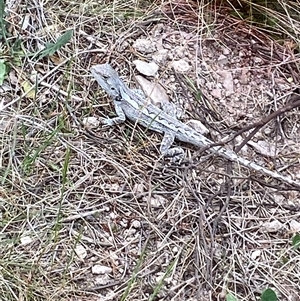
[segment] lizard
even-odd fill
[[[163,138],[160,147],[160,153],[165,157],[171,157],[171,161],[176,161],[181,159],[184,155],[183,149],[179,147],[171,147],[175,139],[184,142],[188,143],[200,148],[207,148],[211,152],[230,161],[235,162],[260,173],[283,182],[297,187],[297,190],[300,189],[300,183],[289,178],[277,172],[270,170],[251,161],[224,147],[216,146],[211,146],[214,142],[176,118],[175,110],[170,110],[170,106],[166,105],[161,108],[154,105],[139,93],[127,86],[119,76],[116,70],[106,63],[92,66],[90,70],[91,74],[106,93],[112,98],[117,116],[113,118],[102,118],[101,123],[105,126],[113,126],[125,122],[126,118],[156,132],[163,134]]]

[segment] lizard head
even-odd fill
[[[100,86],[114,99],[115,99],[120,96],[119,86],[121,81],[116,71],[108,64],[100,64],[98,65],[94,65],[90,70],[92,74],[97,81]]]

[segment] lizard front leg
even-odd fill
[[[101,123],[105,126],[111,126],[119,124],[125,122],[126,118],[125,114],[121,106],[120,102],[117,97],[114,101],[114,105],[117,116],[118,117],[110,118],[101,118]]]
[[[175,136],[173,133],[169,132],[164,132],[164,136],[161,143],[160,150],[161,154],[166,157],[169,157],[171,162],[173,162],[180,161],[184,156],[184,151],[183,149],[179,147],[175,147],[171,148],[171,146],[174,142]],[[167,101],[166,101],[161,104],[161,109],[169,115],[177,119],[177,113],[176,106],[173,104]]]
[[[175,137],[176,136],[172,133],[167,131],[164,134],[164,136],[161,143],[160,150],[161,154],[165,157],[169,157],[171,162],[173,162],[178,161],[182,159],[184,155],[184,151],[183,149],[179,147],[175,147],[171,148],[172,143],[173,144]]]

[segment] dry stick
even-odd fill
[[[236,137],[249,130],[253,128],[255,128],[249,135],[239,146],[234,149],[236,153],[241,150],[241,149],[263,126],[273,119],[280,115],[293,109],[293,108],[300,107],[300,96],[297,94],[295,94],[287,105],[277,110],[268,116],[257,122],[244,128],[237,132],[230,138],[220,143],[214,143],[208,146],[204,147],[193,156],[193,158],[205,151],[210,149],[211,147],[218,146],[222,146],[233,140]],[[196,166],[201,163],[199,162],[196,164],[190,164],[190,166]],[[265,183],[264,185],[275,188],[273,185],[267,184]],[[261,181],[255,180],[259,182]],[[193,159],[192,162],[194,161]]]
[[[234,134],[230,141],[242,133],[251,129],[251,128],[255,128],[249,135],[239,146],[234,149],[236,153],[241,150],[241,149],[262,127],[273,119],[280,115],[293,109],[293,108],[300,107],[300,96],[296,95],[297,100],[289,103],[283,107],[275,111],[266,117],[256,123],[253,124],[241,130]]]
[[[288,104],[281,108],[277,110],[271,114],[257,122],[245,127],[237,132],[231,137],[226,140],[219,142],[213,143],[208,146],[203,147],[197,154],[198,155],[214,146],[223,146],[235,139],[238,136],[245,132],[251,130],[249,129],[255,128],[249,135],[239,146],[234,149],[236,153],[241,150],[241,149],[263,126],[273,119],[280,115],[293,109],[293,108],[300,107],[300,97],[297,95],[298,100],[294,102],[289,102]]]
[[[11,106],[15,103],[22,99],[24,97],[29,93],[35,89],[37,85],[38,85],[42,82],[49,76],[70,60],[70,58],[68,58],[55,67],[43,76],[43,77],[36,82],[38,83],[34,85],[26,91],[20,96],[11,101],[2,107],[0,111],[2,111],[7,108]]]

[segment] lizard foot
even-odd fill
[[[173,147],[175,148],[171,148],[166,151],[162,153],[164,157],[166,157],[172,162],[176,162],[182,160],[184,156],[184,150],[182,148],[178,147]]]
[[[115,123],[111,120],[113,119],[100,117],[99,119],[100,123],[103,127],[107,127],[115,125],[113,124]]]
[[[99,121],[102,126],[105,127],[113,126],[124,122],[123,118],[118,117],[112,118],[107,118],[99,117]]]

